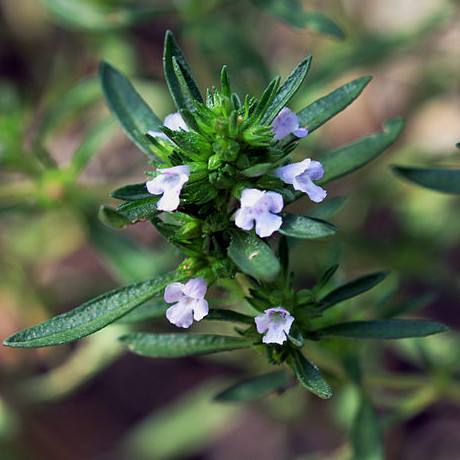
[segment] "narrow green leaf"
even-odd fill
[[[309,390],[321,398],[326,399],[330,398],[332,396],[332,392],[331,388],[316,366],[306,359],[300,351],[297,350],[293,352],[292,357],[293,367],[297,377],[301,384]]]
[[[360,168],[378,156],[397,139],[403,127],[403,121],[400,119],[393,119],[385,123],[385,130],[374,135],[365,137],[356,142],[329,153],[320,156],[319,160],[323,166],[325,174],[322,179],[316,182],[321,185],[342,176]]]
[[[251,401],[266,396],[271,393],[280,391],[287,386],[288,382],[286,371],[283,370],[247,379],[228,388],[215,396],[214,400],[221,402],[234,402]]]
[[[150,197],[145,199],[140,200],[133,202],[127,202],[122,204],[117,207],[116,211],[120,213],[130,220],[132,224],[133,223],[140,221],[151,219],[157,215],[161,212],[157,208],[157,203],[160,196],[154,196],[150,195]]]
[[[248,120],[246,120],[248,125],[261,124],[261,121],[266,111],[271,105],[277,93],[279,87],[280,77],[278,76],[273,79],[266,88],[258,101],[256,106],[253,111]]]
[[[152,194],[148,192],[145,181],[143,183],[127,185],[117,189],[111,193],[112,197],[122,200],[130,201],[134,201],[152,198]]]
[[[136,308],[117,320],[117,324],[131,324],[137,322],[143,321],[164,316],[167,310],[171,305],[166,303],[162,298],[158,298],[150,301]]]
[[[166,80],[170,91],[178,110],[191,110],[189,98],[189,94],[197,102],[204,103],[196,83],[194,79],[185,57],[182,51],[179,47],[171,32],[167,30],[165,38],[163,61]],[[174,57],[181,71],[183,79],[187,87],[187,93],[184,92],[174,67],[173,59]]]
[[[326,202],[322,203],[309,213],[309,217],[321,219],[329,219],[335,216],[344,206],[348,200],[348,197],[335,197],[327,200]]]
[[[384,307],[379,313],[379,318],[386,319],[413,311],[419,310],[424,308],[429,305],[435,300],[437,296],[434,292],[429,292],[425,294],[408,300],[401,301],[397,303],[393,303],[389,305]]]
[[[397,175],[409,181],[426,188],[450,194],[460,194],[460,169],[432,168],[418,168],[397,166],[393,166],[392,169]]]
[[[111,208],[104,205],[100,207],[98,215],[99,220],[109,227],[114,228],[121,228],[129,225],[132,223],[131,220],[122,214]]]
[[[36,326],[24,330],[13,335],[4,341],[4,345],[12,347],[29,348],[34,348],[61,344],[76,340],[98,331],[156,295],[172,282],[186,279],[186,274],[179,275],[174,272],[155,279],[134,284],[114,290],[99,296],[66,313],[57,316]]]
[[[367,275],[358,278],[335,289],[321,299],[318,303],[323,311],[324,310],[329,308],[336,304],[348,299],[359,295],[369,290],[382,281],[388,276],[388,272],[379,272]]]
[[[327,285],[327,284],[330,280],[337,270],[339,266],[340,265],[336,264],[330,267],[323,273],[314,289],[317,290],[322,288]]]
[[[270,247],[259,238],[248,232],[235,231],[232,240],[228,249],[228,255],[239,268],[245,273],[254,277],[264,279],[273,279],[280,272],[280,265],[278,260],[272,251]]]
[[[273,100],[261,120],[261,124],[267,125],[271,124],[274,119],[283,108],[285,107],[304,81],[309,70],[312,58],[310,55],[300,63],[297,66],[279,88]]]
[[[227,351],[250,347],[251,343],[248,339],[239,337],[234,337],[206,334],[173,333],[169,334],[157,334],[137,332],[125,335],[119,339],[131,352],[144,356],[160,358],[179,357]]]
[[[299,125],[307,127],[310,133],[322,125],[331,118],[341,112],[357,98],[370,81],[372,77],[361,77],[346,84],[325,96],[319,99],[297,113]]]
[[[340,40],[345,39],[345,35],[341,28],[332,20],[319,11],[309,11],[304,14],[303,22],[304,20],[304,27],[316,32],[330,35]]]
[[[384,460],[383,444],[380,424],[374,409],[369,401],[363,397],[354,420],[351,433],[351,440],[354,451],[353,460]]]
[[[246,177],[259,177],[263,175],[273,168],[273,164],[271,163],[260,163],[255,165],[241,171],[241,174]]]
[[[328,222],[318,219],[300,216],[285,212],[282,213],[283,219],[283,223],[279,231],[282,234],[290,237],[306,239],[315,239],[324,238],[335,234],[338,230],[338,228]]]
[[[422,337],[451,330],[447,326],[436,322],[416,320],[375,320],[373,321],[359,321],[335,324],[315,331],[325,336],[336,336],[353,338],[372,339],[397,339],[415,337]]]
[[[151,146],[145,135],[148,130],[157,130],[162,124],[157,117],[134,88],[127,78],[111,65],[103,60],[100,65],[100,76],[103,93],[109,108],[112,113],[119,122],[127,135],[139,148],[149,156],[158,162],[161,161],[153,154]]]
[[[254,325],[254,317],[242,314],[231,310],[223,309],[215,309],[211,308],[207,316],[202,319],[208,320],[236,322],[245,323],[245,324]]]

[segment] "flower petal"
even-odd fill
[[[280,178],[284,182],[288,184],[292,184],[295,177],[303,173],[309,168],[311,162],[312,161],[308,158],[302,161],[290,164],[283,167],[278,168],[274,171],[276,176]]]
[[[164,300],[169,303],[176,302],[180,299],[182,293],[184,288],[183,284],[178,282],[174,282],[166,286],[166,287],[164,295]]]
[[[247,188],[245,189],[244,189],[241,195],[241,199],[240,199],[242,208],[243,207],[251,207],[255,206],[260,199],[264,196],[265,192],[260,190],[251,188],[251,189]]]
[[[193,322],[193,312],[191,307],[185,304],[179,302],[169,308],[166,312],[166,316],[169,322],[179,327],[186,328],[190,327]]]
[[[298,128],[291,132],[295,135],[295,136],[299,138],[303,138],[307,136],[309,132],[306,128]]]
[[[174,131],[178,131],[181,129],[186,130],[184,131],[189,131],[189,129],[180,113],[178,112],[167,115],[164,120],[164,126]]]
[[[276,328],[270,327],[265,335],[262,340],[263,343],[275,343],[282,344],[287,338],[286,334],[282,328]]]
[[[274,140],[278,140],[282,139],[287,136],[299,127],[298,120],[296,114],[288,108],[284,107],[273,121],[272,128],[273,132],[275,133]]]
[[[180,203],[180,199],[179,197],[180,193],[180,189],[174,189],[172,190],[165,190],[163,196],[157,203],[157,209],[163,211],[171,212],[177,209]]]
[[[199,321],[209,314],[209,310],[208,303],[205,299],[201,299],[197,301],[196,301],[193,308],[194,316],[195,321]]]
[[[235,225],[240,228],[247,231],[252,229],[254,224],[255,216],[256,215],[252,214],[252,210],[247,208],[241,208],[236,211],[235,218]]]
[[[207,287],[206,283],[202,277],[197,277],[199,278],[189,280],[185,285],[183,291],[184,294],[194,299],[203,299],[206,293]]]
[[[308,168],[308,176],[313,180],[317,180],[321,179],[324,175],[324,171],[323,167],[321,163],[317,161],[311,161],[311,163]]]
[[[256,324],[257,331],[260,333],[264,333],[270,326],[271,322],[269,317],[266,313],[262,313],[255,317],[254,320]]]
[[[267,209],[272,212],[276,213],[281,211],[283,208],[284,204],[282,195],[276,192],[268,191],[265,195],[265,201],[267,204]]]
[[[302,191],[307,194],[312,201],[318,203],[324,200],[327,195],[327,191],[321,187],[313,183],[309,176],[308,177],[308,170],[307,172],[296,178],[293,185],[294,189]]]
[[[164,174],[179,175],[187,175],[187,181],[190,175],[190,166],[186,165],[179,165],[174,167],[166,168],[159,168],[156,170]]]
[[[165,140],[170,141],[166,134],[162,132],[150,130],[146,132],[148,133],[147,134],[151,136],[151,137],[160,138]]]
[[[282,223],[282,219],[280,216],[267,212],[260,215],[256,217],[256,233],[262,238],[270,236],[281,227]]]

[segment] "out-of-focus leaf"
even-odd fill
[[[330,199],[316,207],[309,213],[309,217],[321,219],[329,219],[333,217],[341,210],[348,200],[348,197],[335,197]]]
[[[164,52],[163,58],[164,70],[167,83],[174,101],[179,111],[184,110],[194,111],[194,100],[200,103],[204,103],[197,85],[194,79],[185,57],[174,38],[171,32],[167,31],[165,39]],[[174,66],[174,59],[181,72],[180,76],[183,81],[182,85]],[[182,87],[185,83],[185,88]]]
[[[248,232],[235,231],[232,240],[228,249],[228,255],[239,268],[245,273],[260,279],[273,279],[280,272],[280,263],[268,245],[259,238]]]
[[[151,144],[145,136],[147,131],[152,130],[157,130],[162,124],[157,117],[134,88],[127,78],[111,65],[102,60],[100,67],[100,76],[103,93],[108,106],[112,113],[119,122],[130,139],[146,154],[158,162],[162,162],[152,151]]]
[[[132,221],[128,218],[122,214],[118,212],[112,208],[102,205],[99,210],[98,216],[99,220],[109,227],[114,228],[121,228],[126,226],[131,225]]]
[[[397,175],[409,181],[426,188],[450,194],[460,194],[460,169],[432,168],[418,168],[397,166],[393,166],[392,169]]]
[[[354,451],[353,460],[384,460],[384,455],[382,437],[378,418],[373,407],[367,399],[363,397],[362,399],[355,418],[350,436]]]
[[[343,40],[346,36],[337,24],[323,14],[317,11],[312,11],[304,12],[300,3],[296,0],[251,0],[254,5],[269,12],[275,16],[282,19],[293,26],[301,28],[305,27],[313,31],[330,35]]]
[[[279,391],[288,384],[286,370],[281,371],[275,372],[251,378],[238,383],[217,394],[214,399],[220,402],[238,402],[254,400],[268,395],[273,392]]]
[[[158,334],[136,332],[124,336],[120,338],[121,343],[128,348],[129,351],[144,356],[160,358],[180,357],[226,351],[250,347],[251,343],[248,339],[240,337],[234,337],[206,334],[190,334],[182,333]]]
[[[265,113],[261,121],[261,124],[267,125],[271,124],[274,119],[283,108],[287,105],[289,101],[302,84],[305,79],[310,67],[312,57],[310,56],[299,63],[286,80],[279,88],[272,102]]]
[[[179,275],[174,272],[153,280],[149,280],[120,288],[101,295],[66,313],[57,316],[36,326],[21,331],[8,338],[3,342],[5,346],[24,348],[34,348],[62,344],[82,338],[101,329],[161,292],[168,284],[184,279],[186,275]]]
[[[379,317],[383,319],[391,318],[395,316],[407,313],[412,311],[421,309],[427,306],[432,303],[436,296],[432,291],[428,293],[415,298],[403,301],[384,307],[379,313]]]
[[[279,232],[286,236],[305,239],[315,239],[324,238],[335,234],[338,230],[338,228],[327,222],[319,219],[300,216],[284,212],[283,215],[283,222]]]
[[[312,132],[334,116],[342,111],[356,99],[371,80],[371,77],[361,77],[346,84],[314,102],[299,112],[297,114],[299,125],[307,127],[310,133]]]
[[[203,320],[220,321],[239,322],[247,324],[254,325],[254,317],[242,314],[231,310],[223,309],[210,309],[208,315],[202,319],[205,319]]]
[[[357,321],[337,324],[313,331],[325,336],[332,336],[367,339],[397,339],[415,337],[422,337],[451,330],[447,326],[436,322],[416,320],[375,320],[373,321]]]
[[[324,184],[332,180],[352,172],[360,168],[378,156],[397,139],[403,127],[403,121],[400,119],[393,119],[385,123],[385,129],[383,132],[363,138],[356,142],[329,153],[320,156],[319,160],[323,166],[324,170],[324,177],[316,182],[319,184]]]
[[[335,289],[321,299],[318,303],[323,310],[327,309],[338,303],[350,298],[357,296],[371,289],[376,285],[383,281],[387,276],[389,272],[379,272],[367,275],[358,278]]]
[[[332,396],[332,392],[331,388],[320,372],[318,368],[304,357],[300,351],[294,351],[292,357],[293,367],[297,377],[302,385],[321,398],[326,399],[330,398]]]
[[[336,264],[327,269],[322,275],[314,289],[317,290],[322,289],[330,280],[337,270],[339,266],[340,265]]]

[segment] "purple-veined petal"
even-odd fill
[[[184,294],[194,299],[203,299],[206,293],[207,287],[206,283],[203,278],[199,277],[194,279],[189,280],[185,285],[183,291]]]
[[[199,321],[209,314],[208,302],[204,299],[201,299],[196,301],[193,308],[194,316],[195,321]]]
[[[275,343],[282,344],[287,339],[285,331],[281,328],[270,327],[265,335],[262,340],[262,342],[267,343]]]
[[[251,207],[253,206],[264,196],[265,192],[257,189],[251,189],[245,188],[247,189],[244,189],[241,195],[241,199],[240,199],[242,208],[243,207]]]
[[[157,171],[163,174],[168,175],[183,175],[187,176],[187,181],[190,175],[190,167],[187,165],[179,165],[174,167],[166,168],[158,168]]]
[[[265,195],[265,201],[267,204],[267,209],[271,212],[276,213],[280,212],[283,208],[284,204],[282,195],[276,192],[268,191]]]
[[[267,331],[262,340],[265,343],[275,343],[282,344],[287,339],[287,335],[294,321],[294,317],[287,310],[281,307],[267,309],[263,314],[258,315],[255,319],[257,330],[260,333]]]
[[[253,228],[255,217],[252,212],[252,210],[245,208],[241,208],[236,211],[235,218],[235,225],[240,228],[247,231],[251,230]]]
[[[193,322],[193,313],[192,308],[188,305],[184,303],[179,302],[169,308],[166,312],[166,316],[169,322],[179,327],[186,328],[190,327]]]
[[[321,179],[324,175],[324,171],[323,167],[321,163],[317,161],[311,161],[311,163],[309,167],[308,168],[308,173],[309,177],[313,180],[317,180]]]
[[[164,300],[169,303],[180,301],[179,300],[183,291],[184,286],[183,284],[178,282],[174,282],[166,286],[164,296]]]

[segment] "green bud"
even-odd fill
[[[211,267],[213,272],[217,278],[223,278],[227,279],[228,278],[233,279],[236,273],[236,268],[233,262],[228,259],[221,259],[223,260],[218,260],[213,263]]]
[[[212,171],[213,171],[221,167],[223,163],[218,154],[213,154],[208,160],[208,169]]]

